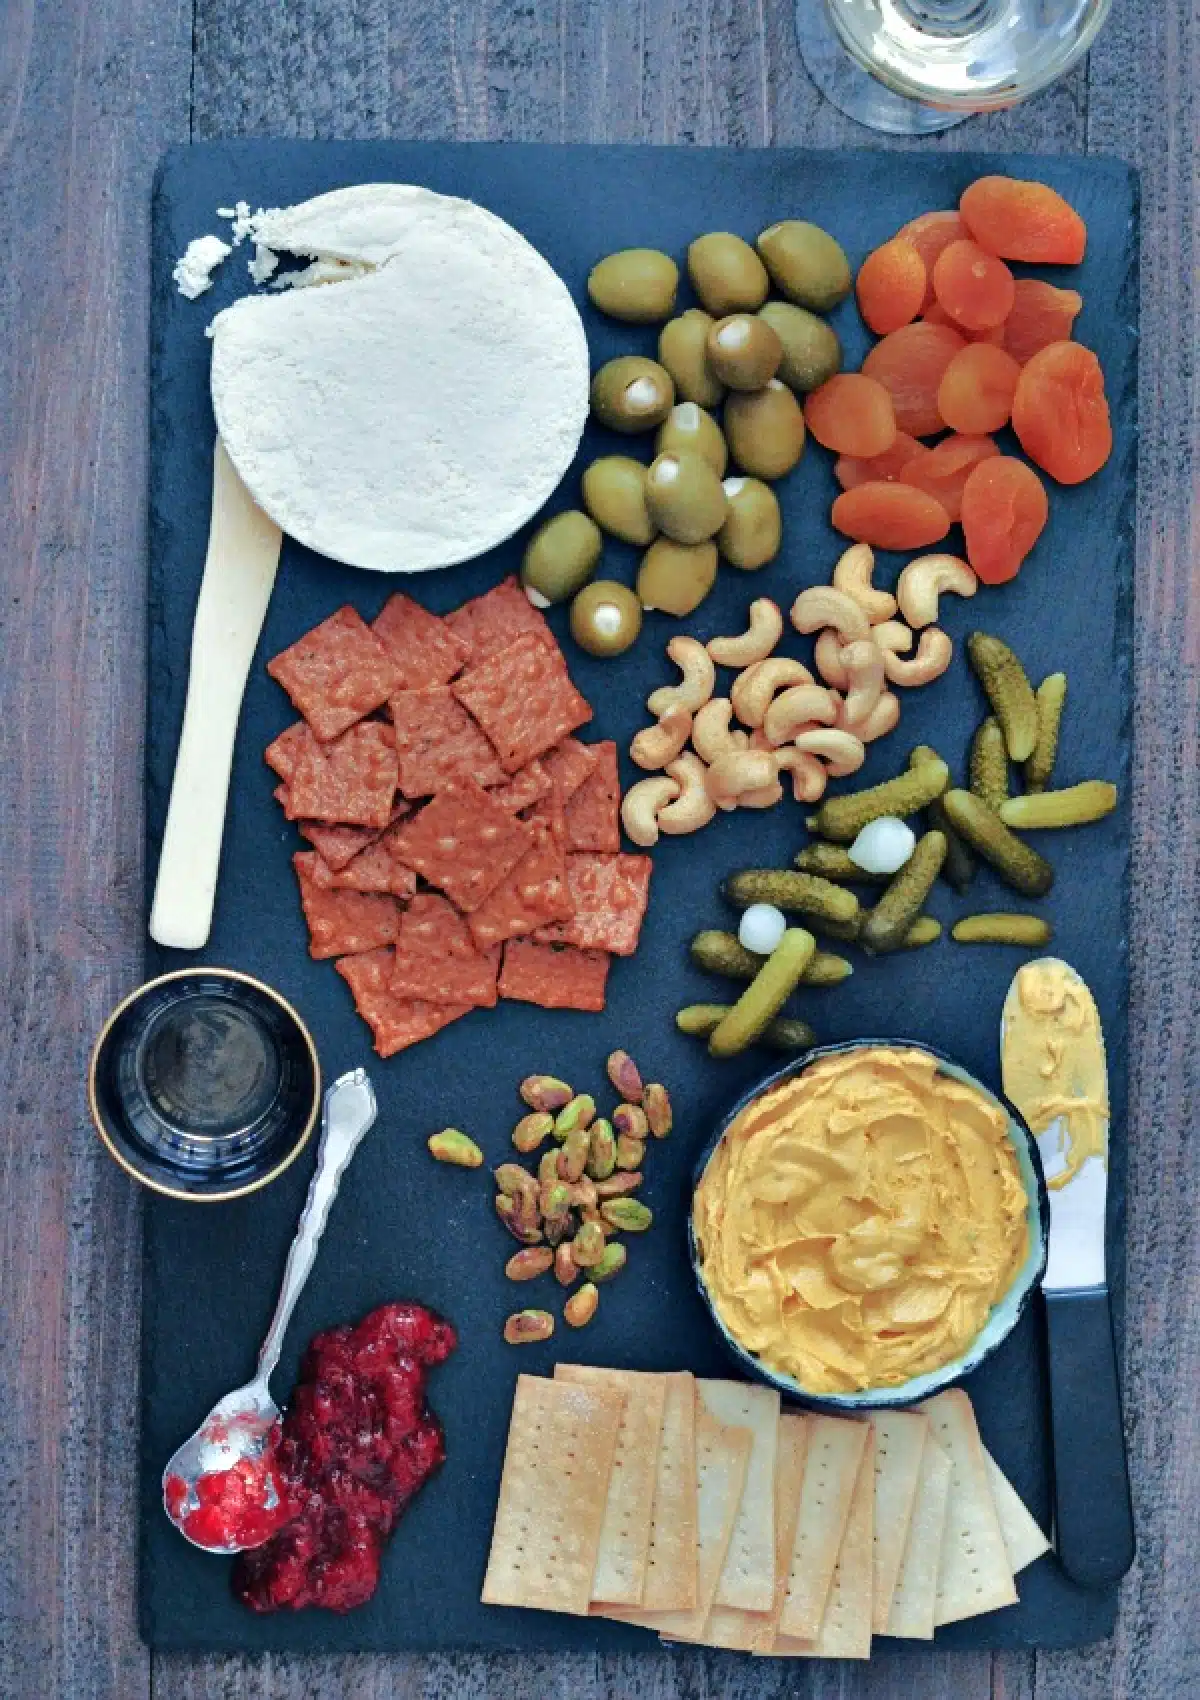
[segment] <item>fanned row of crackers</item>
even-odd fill
[[[876,1413],[864,1420],[785,1412],[772,1389],[733,1381],[559,1364],[552,1379],[518,1377],[483,1602],[610,1618],[655,1630],[661,1638],[770,1656],[869,1658],[874,1634],[929,1640],[938,1626],[1016,1603],[1015,1575],[1050,1547],[1042,1532],[981,1442],[969,1398],[954,1389],[910,1411]]]

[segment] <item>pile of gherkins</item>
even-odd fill
[[[593,461],[582,476],[582,507],[559,513],[539,527],[526,549],[521,578],[536,606],[572,600],[571,631],[582,647],[596,655],[618,655],[636,641],[644,609],[658,609],[679,618],[692,612],[712,589],[721,559],[746,572],[763,567],[779,552],[782,528],[779,504],[771,485],[795,467],[806,443],[801,398],[841,369],[839,336],[823,317],[852,290],[850,265],[838,242],[814,224],[789,219],[763,230],[754,245],[727,231],[702,234],[688,249],[685,269],[699,304],[675,314],[681,273],[672,257],[655,249],[627,249],[600,259],[587,280],[590,299],[606,316],[634,325],[661,325],[657,360],[633,353],[610,360],[593,375],[592,417],[619,435],[654,439],[651,464],[627,454],[607,454]],[[596,577],[606,535],[643,549],[635,588]]]

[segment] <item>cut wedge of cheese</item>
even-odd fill
[[[421,572],[474,558],[510,536],[540,508],[564,476],[578,446],[588,411],[588,349],[579,314],[561,278],[521,235],[483,207],[407,184],[358,185],[253,217],[249,231],[259,246],[312,260],[306,281],[326,284],[246,297],[213,320],[212,399],[222,439],[244,482],[262,509],[286,532],[314,550],[348,564],[388,572]]]

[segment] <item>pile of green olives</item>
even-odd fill
[[[727,230],[703,233],[688,246],[684,270],[697,304],[676,311],[682,268],[669,254],[653,248],[628,248],[599,258],[588,277],[589,300],[605,316],[632,325],[659,326],[656,357],[632,352],[609,360],[594,373],[590,400],[595,421],[621,436],[651,438],[655,457],[649,464],[629,453],[604,453],[583,471],[580,507],[556,514],[532,533],[520,575],[530,599],[538,607],[570,601],[572,635],[584,649],[599,657],[621,654],[637,640],[645,609],[683,617],[697,607],[715,583],[720,559],[743,571],[756,571],[777,557],[783,539],[780,506],[771,484],[793,470],[806,447],[802,399],[840,370],[843,355],[838,335],[824,316],[849,295],[853,281],[847,257],[833,236],[809,222],[789,218],[764,229],[753,243]],[[635,589],[598,577],[605,535],[643,550]]]

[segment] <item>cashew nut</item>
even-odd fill
[[[845,730],[819,728],[800,733],[795,740],[795,746],[801,750],[821,757],[826,763],[831,777],[841,777],[857,771],[865,761],[865,746],[859,737]]]
[[[749,629],[741,636],[712,639],[707,646],[708,654],[717,664],[742,668],[765,659],[773,652],[783,633],[784,625],[782,613],[776,603],[765,597],[752,602],[748,612]]]
[[[870,546],[864,543],[856,543],[846,550],[840,558],[832,575],[833,586],[851,598],[863,611],[872,625],[892,619],[897,610],[897,600],[891,593],[874,588],[871,583],[874,566],[874,555]]]
[[[839,704],[834,692],[817,685],[798,685],[785,690],[772,701],[766,712],[762,729],[771,745],[776,746],[791,742],[800,731],[816,722],[834,726],[838,718]],[[882,684],[882,658],[880,658],[880,679]],[[878,654],[870,643],[863,645]]]
[[[681,635],[672,638],[665,648],[668,656],[684,675],[679,685],[657,688],[647,700],[646,707],[657,719],[674,709],[684,708],[694,713],[712,696],[715,685],[715,665],[704,646],[696,639]]]
[[[822,678],[830,687],[841,690],[845,688],[847,681],[845,671],[840,659],[843,646],[841,636],[835,629],[827,628],[821,632],[816,641],[815,650],[815,664]]]
[[[912,649],[914,639],[912,631],[901,620],[890,620],[872,627],[871,637],[880,649],[892,654],[906,653]]]
[[[851,725],[867,717],[877,702],[884,688],[885,676],[885,653],[871,640],[854,642],[843,649],[840,657],[847,679],[844,722]]]
[[[699,829],[710,822],[717,810],[706,786],[707,769],[697,756],[688,752],[669,764],[667,771],[670,777],[679,787],[679,796],[659,812],[657,825],[662,832],[672,835],[686,835]]]
[[[910,661],[894,655],[884,654],[885,675],[892,684],[907,687],[923,685],[942,675],[949,667],[953,654],[953,643],[947,634],[937,627],[927,627],[921,634],[915,654]]]
[[[694,749],[704,762],[711,764],[723,755],[746,748],[749,741],[745,732],[730,730],[733,708],[730,698],[714,697],[697,712],[693,720],[691,735]]]
[[[770,785],[741,793],[737,799],[737,807],[760,809],[772,807],[783,800],[784,793],[781,783],[777,780]]]
[[[939,595],[951,593],[967,598],[974,597],[978,583],[975,573],[966,561],[947,553],[936,553],[920,557],[908,563],[900,575],[897,587],[899,608],[908,624],[916,630],[926,627],[937,621],[939,610]]]
[[[846,593],[831,586],[811,586],[799,594],[791,608],[791,621],[796,630],[802,633],[812,633],[826,627],[833,627],[845,642],[868,638],[870,634],[870,622],[862,607]]]
[[[632,842],[643,847],[653,846],[659,839],[658,818],[662,810],[680,796],[682,785],[674,778],[656,777],[638,782],[625,793],[621,806],[621,817],[625,832]]]
[[[638,767],[652,771],[663,769],[678,756],[687,744],[693,728],[693,716],[686,708],[676,708],[667,712],[655,726],[645,728],[636,735],[630,744],[630,756]]]
[[[865,744],[886,735],[895,729],[900,717],[900,702],[895,695],[885,690],[880,696],[869,713],[860,721],[851,723],[846,714],[844,705],[838,724],[841,729],[851,732]]]
[[[815,755],[802,751],[793,745],[779,749],[776,756],[779,773],[790,772],[792,776],[793,796],[797,802],[814,803],[824,795],[828,777],[826,769]]]
[[[770,702],[776,693],[786,687],[814,683],[810,670],[798,661],[780,657],[758,662],[741,672],[735,680],[730,692],[735,713],[744,725],[754,728],[762,725]]]
[[[737,802],[743,794],[764,789],[775,783],[777,776],[777,764],[773,754],[765,751],[746,750],[723,756],[709,768],[706,779],[707,792],[714,802],[723,805]]]

